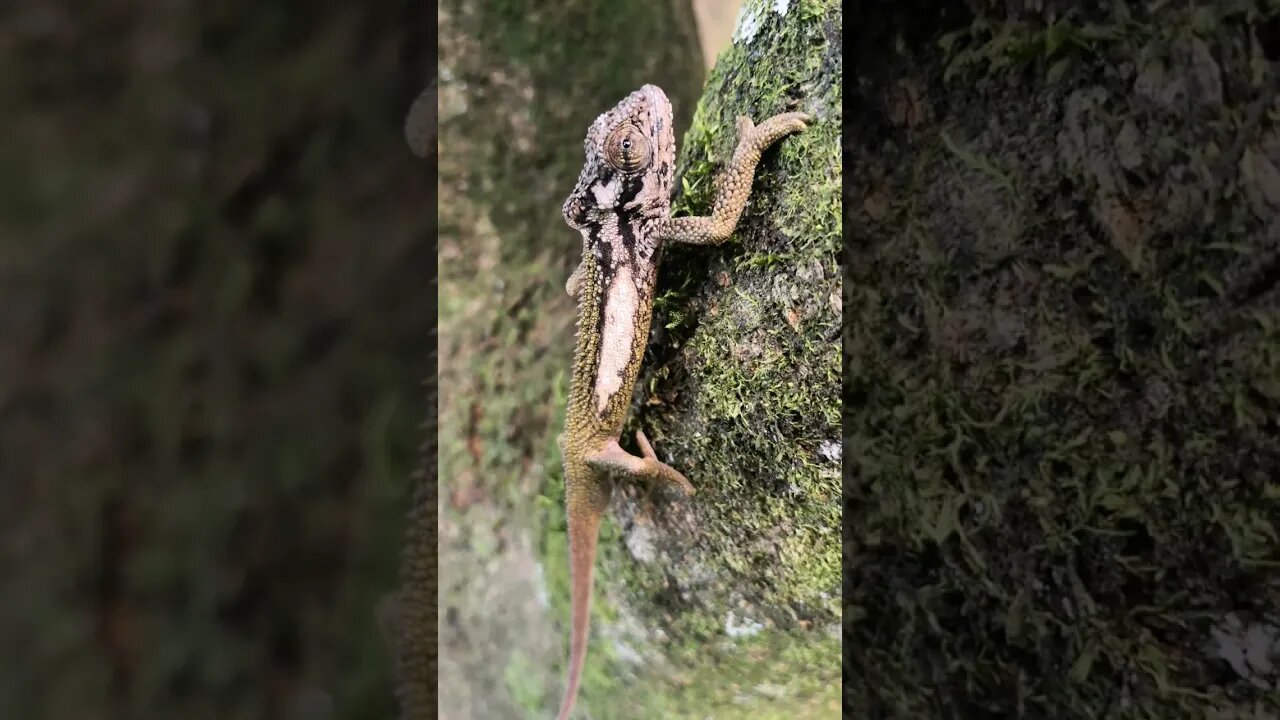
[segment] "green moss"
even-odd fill
[[[839,712],[838,692],[839,666],[831,660],[840,656],[840,640],[832,634],[812,638],[771,630],[743,640],[724,641],[712,645],[704,642],[692,643],[666,652],[672,668],[697,668],[693,671],[666,676],[658,683],[643,683],[628,690],[628,698],[639,698],[643,706],[636,712],[593,707],[593,715],[605,718],[660,717],[668,718],[745,717],[774,719],[833,717]]]
[[[1271,318],[1280,317],[1267,269],[1244,258],[1269,246],[1274,212],[1250,200],[1240,147],[1266,142],[1267,123],[1249,124],[1247,109],[1273,104],[1275,76],[1258,74],[1255,37],[1266,11],[1254,3],[1229,3],[1213,16],[1172,4],[1042,15],[1009,3],[957,21],[977,63],[937,56],[935,36],[893,46],[898,17],[871,14],[861,20],[877,31],[852,40],[869,59],[859,72],[882,80],[863,89],[855,124],[879,121],[873,101],[905,77],[927,107],[918,123],[895,125],[889,135],[851,135],[850,250],[875,257],[874,267],[850,262],[845,287],[846,521],[851,539],[844,589],[849,715],[902,717],[1205,717],[1275,709],[1274,697],[1226,669],[1205,644],[1245,591],[1274,584],[1280,505],[1268,493],[1270,469],[1280,462],[1272,387],[1277,339]],[[1060,36],[1064,24],[1099,29],[1087,53]],[[1051,77],[1044,70],[1069,57],[1072,63]]]

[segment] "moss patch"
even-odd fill
[[[869,717],[1244,717],[1277,701],[1206,648],[1226,614],[1274,612],[1279,514],[1273,469],[1280,465],[1277,393],[1276,205],[1265,200],[1252,158],[1278,162],[1274,6],[1244,2],[1194,9],[1171,5],[1086,12],[1053,2],[1041,14],[997,3],[979,17],[952,15],[923,37],[906,35],[902,17],[869,14],[858,42],[860,72],[868,78],[854,106],[847,152],[852,160],[845,337],[846,520],[849,538],[845,583],[846,713]]]

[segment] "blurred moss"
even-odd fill
[[[401,3],[370,12],[330,3],[262,6],[243,2],[196,7],[113,2],[70,11],[42,4],[5,10],[0,29],[7,60],[0,74],[5,113],[0,116],[0,335],[0,574],[7,588],[0,601],[0,717],[89,718],[175,717],[232,719],[288,716],[302,706],[332,706],[335,718],[386,718],[394,712],[387,647],[374,608],[394,585],[405,493],[422,411],[412,403],[424,373],[421,350],[434,319],[434,299],[421,295],[418,267],[426,267],[433,247],[426,178],[403,144],[403,114],[423,81],[425,12],[420,3]]]
[[[1260,175],[1246,172],[1251,152],[1279,161],[1275,3],[1117,5],[1105,10],[1075,5],[991,2],[935,14],[907,6],[865,15],[850,46],[866,83],[854,96],[845,149],[851,161],[846,249],[844,393],[846,566],[844,585],[846,712],[860,717],[1256,718],[1277,712],[1276,695],[1230,667],[1208,642],[1228,615],[1258,616],[1276,608],[1279,509],[1273,471],[1280,463],[1275,274],[1277,207],[1262,200]]]

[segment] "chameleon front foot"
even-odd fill
[[[584,274],[584,263],[580,263],[571,274],[567,280],[565,285],[566,293],[572,298],[577,299],[582,286]]]
[[[775,115],[756,125],[746,116],[737,116],[736,127],[739,144],[743,146],[752,146],[761,151],[786,135],[804,131],[812,120],[812,116],[802,112],[788,112]]]
[[[807,113],[789,112],[771,116],[757,125],[744,115],[736,118],[737,145],[729,163],[715,181],[716,196],[709,216],[691,216],[668,219],[658,227],[657,234],[666,240],[695,245],[714,245],[726,241],[736,228],[749,196],[756,167],[766,149],[785,136],[805,131],[812,119]]]
[[[612,473],[632,480],[658,482],[679,487],[687,495],[694,494],[694,488],[682,474],[670,466],[658,460],[654,451],[643,431],[637,431],[636,438],[641,450],[643,457],[637,457],[626,451],[614,440],[608,441],[603,449],[585,458],[587,464],[600,471]]]

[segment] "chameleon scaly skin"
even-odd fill
[[[613,478],[665,482],[692,494],[693,488],[682,474],[658,460],[643,432],[636,432],[641,458],[621,449],[619,442],[649,332],[657,270],[664,241],[717,245],[730,237],[748,200],[755,169],[763,151],[785,135],[805,130],[806,114],[785,112],[756,125],[746,117],[737,118],[738,145],[725,171],[717,179],[715,200],[710,217],[669,217],[676,158],[671,105],[661,88],[647,84],[593,121],[584,143],[586,160],[576,187],[563,205],[564,220],[584,236],[583,260],[566,283],[566,291],[579,301],[577,336],[564,433],[559,437],[564,466],[571,575],[571,635],[568,677],[558,719],[567,720],[574,703],[585,656],[598,529],[610,499]]]

